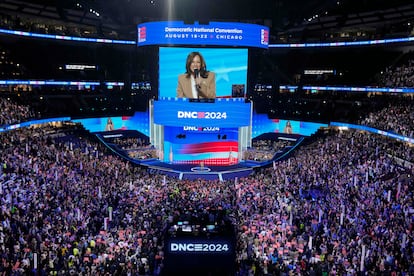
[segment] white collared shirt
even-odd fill
[[[198,92],[196,88],[196,83],[195,79],[193,75],[191,75],[191,82],[192,94],[192,98],[197,99],[198,97]]]

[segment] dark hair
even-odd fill
[[[206,63],[204,58],[201,54],[200,52],[192,52],[188,54],[186,61],[186,71],[187,77],[190,77],[191,73],[192,75],[191,68],[191,64],[195,56],[199,56],[200,58],[201,65],[200,72],[200,76],[204,78],[207,78],[208,74]]]

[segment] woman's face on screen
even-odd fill
[[[201,60],[199,55],[195,55],[193,59],[190,66],[192,73],[196,69],[200,70],[201,68]]]

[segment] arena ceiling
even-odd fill
[[[116,26],[120,29],[128,28],[142,22],[160,20],[183,20],[190,23],[196,21],[202,22],[215,21],[238,21],[268,25],[273,33],[280,33],[299,32],[313,30],[322,30],[347,27],[348,22],[353,22],[351,27],[365,28],[383,24],[390,24],[391,21],[403,24],[414,24],[414,4],[412,0],[283,0],[210,0],[206,1],[198,0],[0,0],[0,10],[6,11],[7,6],[19,6],[13,11],[22,13],[33,8],[40,8],[55,7],[59,17],[63,20],[67,20],[67,15],[70,11],[75,10],[84,16],[92,16],[95,21],[108,25]],[[364,20],[366,16],[371,20]],[[356,18],[356,20],[347,20]]]

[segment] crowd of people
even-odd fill
[[[260,162],[263,161],[268,161],[272,159],[278,151],[281,151],[288,146],[294,145],[291,141],[283,140],[275,140],[263,139],[259,139],[252,142],[252,147],[247,149],[244,153],[244,160],[251,160]]]
[[[155,192],[161,181],[155,177],[151,179],[141,170],[118,158],[106,154],[100,150],[98,145],[81,137],[69,139],[59,138],[56,142],[47,135],[43,128],[18,130],[1,134],[1,191],[2,195],[1,210],[1,273],[19,275],[36,270],[42,274],[75,275],[85,275],[127,273],[146,275],[155,274],[160,267],[162,249],[157,238],[162,231],[161,211],[162,205],[155,206],[163,196]],[[150,207],[145,204],[155,204]]]
[[[107,139],[109,143],[112,143],[116,145],[123,150],[140,149],[138,148],[148,147],[150,144],[148,140],[141,139],[140,137],[115,137],[117,138]]]
[[[140,137],[117,137],[113,138],[105,138],[105,141],[109,146],[122,155],[126,156],[129,158],[139,160],[144,160],[148,159],[157,158],[157,150],[151,144],[148,139],[144,139]]]
[[[391,104],[387,107],[384,108],[379,111],[369,113],[364,119],[360,121],[360,125],[365,125],[382,130],[389,131],[393,132],[397,134],[412,138],[414,137],[414,102],[411,98],[407,98],[401,102],[397,105]]]
[[[107,152],[105,148],[85,132],[69,127],[68,135],[54,135],[58,130],[50,126],[26,128],[0,133],[0,204],[0,275],[20,275],[36,272],[45,275],[163,275],[164,235],[170,224],[191,210],[216,209],[225,210],[236,229],[237,241],[235,275],[356,275],[362,272],[366,275],[409,275],[414,273],[414,238],[413,234],[414,208],[412,183],[414,167],[398,165],[396,161],[409,146],[405,143],[397,143],[383,136],[354,131],[326,133],[314,142],[299,148],[292,157],[269,168],[260,169],[248,177],[225,181],[213,180],[181,180],[149,172]],[[410,152],[406,159],[413,160],[413,151]],[[391,153],[389,143],[394,143]]]
[[[390,66],[385,69],[379,76],[379,80],[378,81],[380,85],[387,87],[407,87],[409,88],[414,87],[414,59],[411,57],[406,61],[399,65],[395,66]],[[409,56],[412,56],[412,53],[410,53]]]
[[[300,149],[293,157],[255,175],[239,181],[236,185],[240,228],[238,262],[244,264],[250,264],[244,267],[245,271],[260,270],[262,274],[279,275],[290,272],[296,275],[305,275],[313,270],[313,275],[356,275],[361,271],[375,275],[391,275],[395,273],[399,275],[409,275],[414,272],[413,238],[412,231],[414,214],[412,192],[412,180],[413,168],[403,168],[396,165],[393,159],[384,151],[382,138],[375,135],[353,131],[336,133]],[[304,194],[314,194],[311,198]]]
[[[29,32],[46,34],[57,35],[63,35],[79,37],[97,38],[104,37],[118,39],[119,37],[117,31],[103,32],[102,28],[92,26],[77,24],[66,24],[58,20],[55,21],[45,20],[28,16],[12,16],[8,14],[4,14],[0,13],[0,26],[7,29],[25,31]]]
[[[0,126],[10,125],[21,122],[26,121],[29,119],[31,119],[35,118],[35,114],[31,107],[18,104],[9,100],[5,98],[0,97]]]

